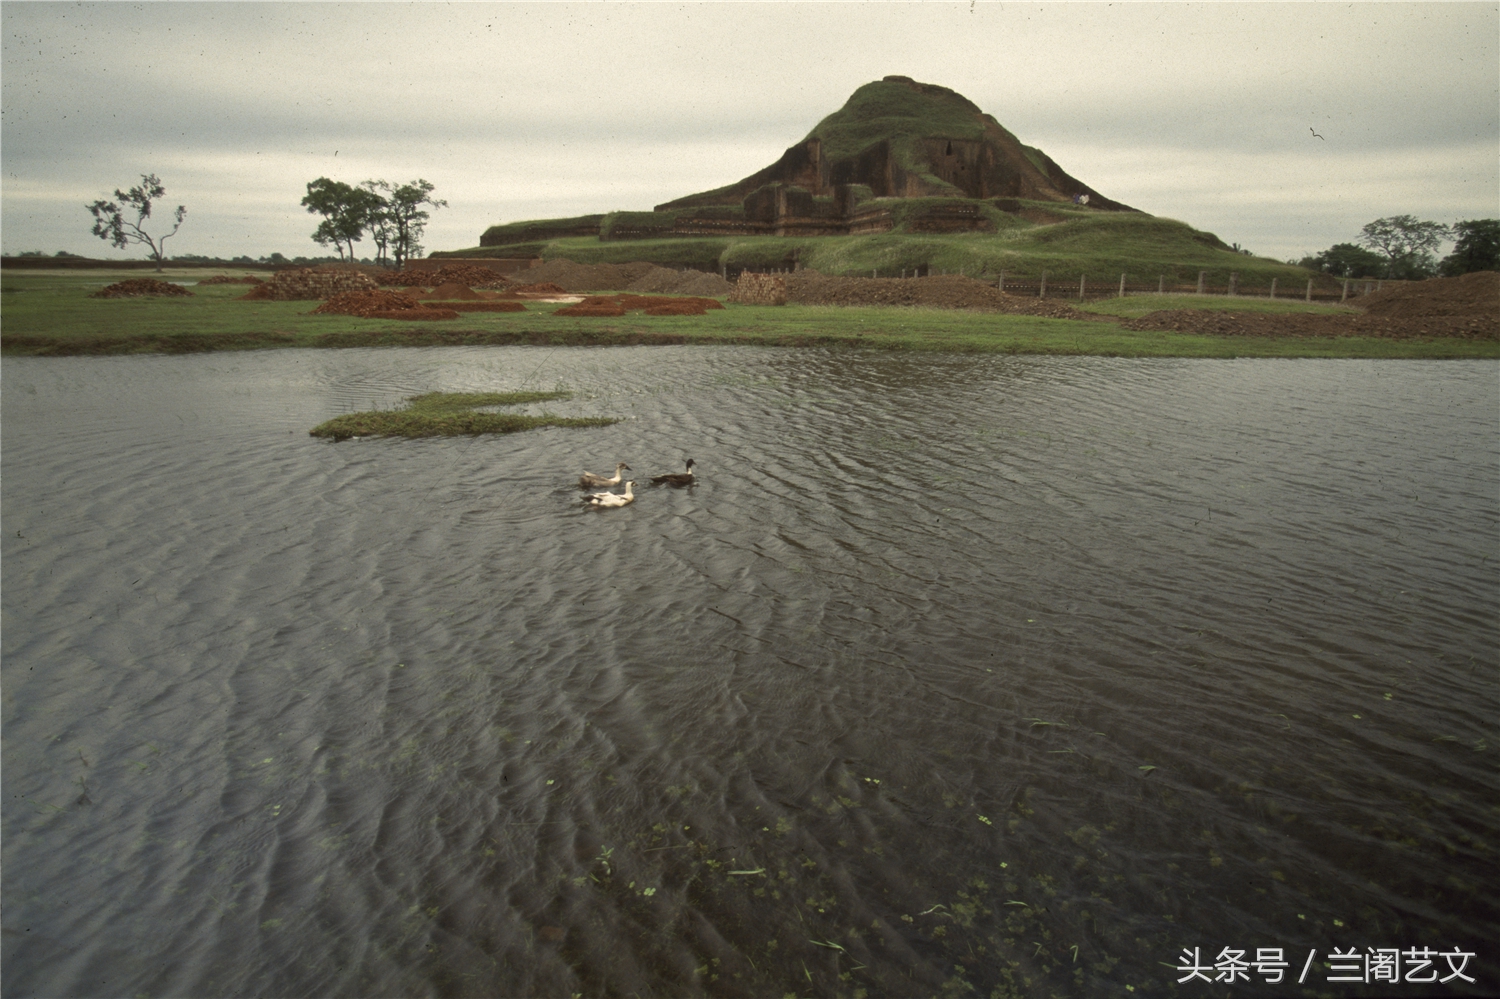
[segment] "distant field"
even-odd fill
[[[552,316],[557,305],[533,303],[521,313],[471,313],[454,320],[423,322],[366,319],[310,314],[317,302],[235,301],[248,290],[242,285],[191,286],[204,272],[169,269],[162,278],[190,284],[193,298],[94,299],[87,296],[104,285],[140,272],[4,272],[0,300],[5,322],[0,347],[6,355],[165,353],[242,349],[366,346],[545,344],[612,345],[681,343],[783,346],[848,346],[874,349],[1141,357],[1334,357],[1447,358],[1500,356],[1497,344],[1457,340],[1401,341],[1362,338],[1224,337],[1124,330],[1112,323],[929,309],[734,305],[695,317],[651,317],[635,314],[609,319],[574,319]],[[1087,310],[1127,315],[1162,307],[1259,308],[1327,311],[1327,307],[1277,302],[1172,296],[1088,302]]]

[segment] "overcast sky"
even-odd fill
[[[1364,222],[1401,213],[1442,222],[1500,216],[1500,12],[1495,3],[1346,4],[672,3],[5,3],[0,71],[0,239],[7,255],[32,249],[127,257],[91,235],[87,204],[154,171],[167,186],[169,207],[185,203],[189,216],[167,253],[323,255],[310,236],[318,220],[298,206],[309,180],[428,179],[450,206],[435,213],[424,240],[428,250],[470,247],[495,222],[637,209],[735,181],[771,163],[862,84],[896,73],[955,89],[1100,193],[1153,214],[1176,218],[1267,256],[1289,259],[1355,238]]]

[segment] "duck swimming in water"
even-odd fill
[[[689,458],[686,462],[686,471],[682,473],[672,473],[651,477],[652,484],[664,484],[681,487],[694,484],[695,478],[692,469],[695,460]]]
[[[611,492],[600,492],[588,494],[585,498],[588,503],[597,508],[612,508],[627,505],[634,501],[633,490],[633,481],[627,481],[625,485],[625,491],[622,495]]]
[[[584,489],[614,486],[619,484],[622,478],[622,470],[630,470],[629,466],[622,462],[616,466],[615,475],[611,478],[586,472],[579,478],[579,488]]]

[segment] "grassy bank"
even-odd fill
[[[849,346],[893,350],[1146,357],[1281,357],[1500,358],[1500,344],[1457,340],[1401,341],[1369,338],[1219,337],[1179,333],[1127,331],[1108,321],[1081,321],[916,308],[769,307],[732,305],[697,317],[652,317],[636,314],[611,319],[562,318],[551,314],[558,306],[533,302],[521,313],[474,313],[440,322],[381,320],[311,314],[316,302],[236,301],[247,289],[236,285],[192,286],[193,298],[93,299],[88,294],[123,275],[97,272],[5,272],[0,299],[5,324],[0,346],[7,356],[167,353],[266,348],[539,344],[543,345],[742,344],[773,346]],[[1087,310],[1133,316],[1136,309],[1186,307],[1327,311],[1327,307],[1292,302],[1188,296],[1146,297],[1088,303]],[[191,282],[202,274],[167,271],[165,279]]]

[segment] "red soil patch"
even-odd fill
[[[442,303],[442,308],[459,312],[522,312],[527,311],[525,305],[518,301],[450,301]]]
[[[130,279],[112,284],[94,293],[89,297],[116,298],[151,296],[192,296],[192,293],[182,286],[155,279],[146,278]]]
[[[376,278],[381,285],[434,287],[450,283],[454,283],[471,288],[504,288],[512,283],[509,278],[487,267],[461,263],[447,264],[435,269],[420,269],[408,268],[395,272],[383,272]]]
[[[458,312],[451,309],[436,309],[426,307],[410,296],[402,293],[378,290],[337,294],[313,310],[313,314],[333,314],[372,318],[410,320],[432,320],[457,318]]]
[[[578,303],[556,310],[552,315],[572,317],[616,317],[623,316],[626,310],[614,299],[609,297],[589,297]]]
[[[613,296],[595,296],[587,298],[575,305],[556,310],[553,315],[576,317],[619,317],[630,311],[643,311],[648,315],[656,316],[685,315],[704,315],[708,309],[724,309],[723,304],[714,299],[621,294]]]

